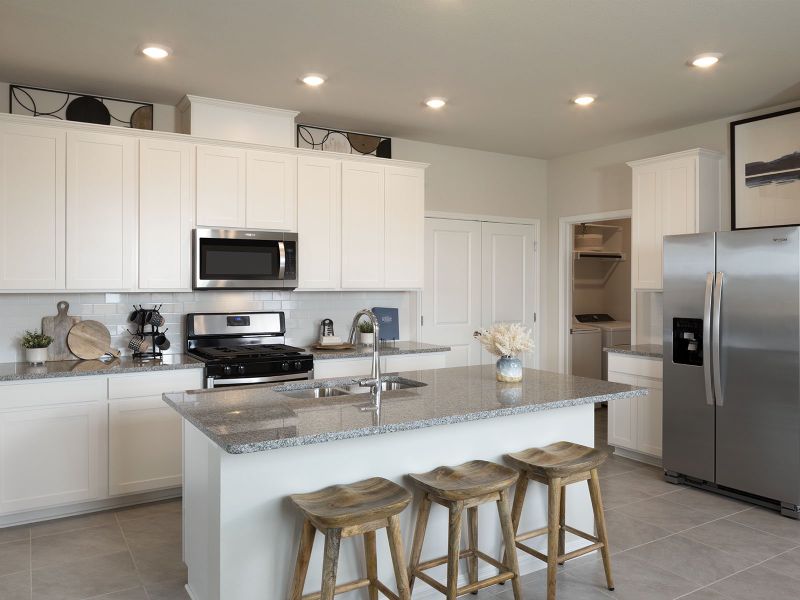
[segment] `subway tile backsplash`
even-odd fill
[[[305,346],[316,341],[320,319],[331,318],[334,322],[336,334],[344,338],[348,333],[353,316],[358,309],[376,306],[398,307],[402,340],[410,339],[410,292],[308,292],[256,291],[200,291],[180,293],[160,293],[0,294],[0,362],[24,361],[24,353],[20,345],[21,334],[27,329],[40,328],[42,316],[51,316],[57,313],[56,304],[63,299],[70,303],[69,314],[103,322],[112,333],[112,345],[128,355],[127,344],[130,336],[125,329],[131,326],[126,320],[134,305],[163,304],[162,311],[166,319],[167,335],[172,343],[169,353],[182,352],[184,344],[184,315],[191,312],[264,311],[281,310],[286,314],[287,344]]]

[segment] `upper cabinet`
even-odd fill
[[[385,204],[384,166],[366,163],[343,161],[342,169],[342,289],[384,288],[385,278],[384,249]]]
[[[246,162],[246,227],[256,229],[296,231],[297,224],[297,157],[289,154],[261,151],[248,151]]]
[[[191,289],[191,234],[194,222],[194,195],[193,191],[194,147],[191,143],[144,139],[140,141],[139,170],[139,285],[140,289]]]
[[[695,149],[687,151],[628,163],[632,168],[632,288],[637,289],[661,290],[663,285],[663,237],[670,235],[715,231],[720,228],[721,186],[721,171],[722,155],[708,150]]]
[[[297,191],[298,221],[298,287],[304,289],[338,289],[341,285],[341,161],[329,158],[301,156],[298,160],[298,187]]]
[[[66,280],[68,289],[120,290],[135,288],[137,216],[136,205],[138,183],[137,162],[138,139],[129,136],[71,131],[67,133],[66,218]]]
[[[196,149],[197,163],[197,188],[196,192],[197,214],[197,226],[227,228],[240,228],[246,226],[246,152],[240,149],[224,147],[199,145]]]
[[[63,289],[65,285],[65,147],[66,133],[55,128],[3,123],[0,127],[0,289],[9,290]]]
[[[425,193],[424,170],[417,168],[385,167],[385,287],[401,289],[424,288],[424,209]]]

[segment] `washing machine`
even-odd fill
[[[624,345],[630,345],[631,341],[631,323],[628,321],[618,321],[608,314],[603,313],[575,314],[575,321],[580,324],[598,328],[601,332],[601,338],[602,348]],[[608,357],[606,352],[601,350],[601,371],[602,379],[607,380],[608,374]]]

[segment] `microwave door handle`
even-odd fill
[[[712,379],[711,335],[712,325],[712,303],[714,287],[714,273],[707,273],[704,303],[703,322],[703,364],[705,385],[706,399],[707,404],[713,406],[715,401]]]
[[[721,345],[720,341],[721,335],[721,308],[724,278],[723,272],[717,272],[715,278],[715,287],[712,310],[713,312],[713,330],[712,334],[713,346],[712,352],[713,368],[713,375],[715,386],[715,393],[716,405],[720,407],[724,405],[724,392],[721,374]]]
[[[278,241],[279,257],[279,266],[278,279],[282,281],[285,277],[286,259],[286,254],[285,245],[284,241]]]

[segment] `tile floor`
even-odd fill
[[[793,600],[800,599],[800,523],[738,501],[664,482],[659,469],[614,456],[600,469],[611,545],[616,591],[605,590],[602,566],[595,555],[572,561],[561,569],[558,584],[558,600],[674,600]],[[186,570],[180,559],[180,501],[171,501],[14,528],[0,529],[0,600],[185,600]],[[525,600],[545,599],[545,572],[540,571],[524,577]],[[513,598],[509,585],[483,590],[478,597],[502,600]],[[604,445],[604,410],[598,413],[598,445]]]

